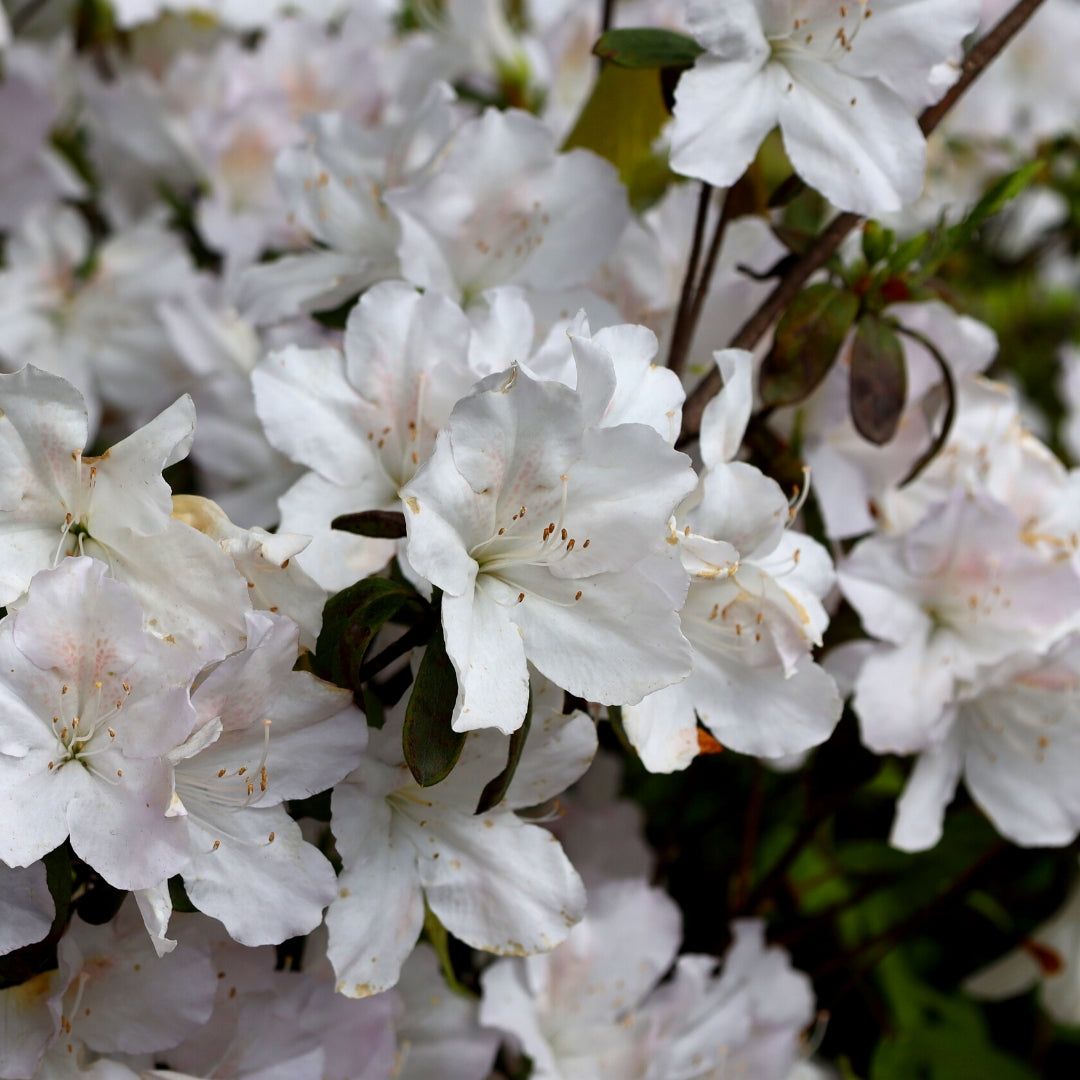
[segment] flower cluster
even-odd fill
[[[87,0],[74,14],[47,2],[0,9],[0,1079],[789,1080],[831,1076],[846,1047],[821,1043],[825,1013],[859,980],[891,907],[862,906],[883,878],[943,841],[962,779],[980,824],[1021,848],[1070,846],[1080,835],[1080,478],[1049,448],[1076,447],[1075,415],[1042,441],[1021,388],[988,377],[999,346],[993,329],[943,303],[949,263],[977,241],[1031,254],[1046,282],[1078,266],[1046,257],[1020,198],[997,234],[983,225],[1037,175],[1032,167],[1008,174],[969,111],[951,120],[965,158],[926,138],[981,14],[978,0],[626,0],[601,38],[601,5],[481,0]],[[970,993],[1001,996],[1052,970],[1046,1008],[1077,1023],[1076,887],[1064,910],[1010,957],[967,981]],[[819,246],[854,214],[869,216],[859,249]],[[1025,99],[1016,73],[989,87],[1019,110]],[[1027,206],[1045,230],[1066,193]],[[845,797],[880,807],[851,829]],[[1071,146],[1051,115],[1031,127]],[[828,921],[830,957],[806,943]],[[795,299],[771,309],[773,276]],[[849,949],[853,983],[832,985]]]

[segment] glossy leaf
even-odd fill
[[[853,294],[828,283],[821,283],[810,286],[796,297],[778,323],[772,348],[762,366],[760,377],[761,396],[766,406],[780,406],[794,404],[806,398],[824,379],[858,313],[859,301]]]
[[[606,31],[599,39],[593,49],[594,54],[611,63],[626,68],[647,69],[670,68],[689,68],[705,50],[693,38],[673,31],[657,28],[623,28]]]
[[[403,582],[382,578],[366,578],[331,598],[324,609],[323,626],[316,646],[315,665],[316,673],[338,685],[358,692],[362,681],[361,671],[365,655],[376,634],[387,623],[397,618],[407,606],[413,609],[411,622],[423,609],[422,601],[412,588]]]
[[[857,325],[851,354],[850,377],[850,411],[855,428],[864,438],[876,445],[888,443],[894,436],[904,407],[907,389],[906,366],[902,344],[897,333],[889,323],[874,315],[865,315]]]
[[[452,730],[451,723],[458,692],[456,674],[446,651],[443,633],[440,624],[428,645],[420,664],[406,710],[402,736],[405,760],[416,782],[425,787],[437,784],[449,774],[458,760],[466,735]]]
[[[520,762],[521,754],[531,726],[532,706],[531,688],[523,724],[509,736],[507,766],[485,786],[479,798],[475,813],[481,814],[497,806],[505,797]]]
[[[334,519],[331,524],[332,529],[369,537],[385,539],[398,539],[407,536],[404,514],[397,511],[369,510],[361,512],[342,515]]]

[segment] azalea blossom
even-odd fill
[[[190,735],[195,719],[187,688],[201,665],[197,656],[144,630],[142,613],[128,588],[105,575],[105,565],[89,558],[73,558],[33,578],[26,603],[0,623],[0,699],[4,704],[0,729],[0,858],[10,866],[28,866],[69,838],[76,853],[118,889],[153,887],[177,872],[185,861],[183,822],[176,816],[172,768],[165,756]]]
[[[693,471],[656,431],[639,423],[600,428],[586,427],[587,396],[556,383],[539,383],[515,368],[484,380],[455,407],[429,461],[403,490],[409,534],[407,556],[414,570],[443,591],[442,618],[447,650],[457,673],[459,693],[452,722],[456,731],[495,726],[506,733],[517,729],[525,716],[528,693],[527,661],[572,694],[609,704],[626,704],[686,676],[689,649],[678,629],[675,605],[642,567],[650,558],[660,558],[669,514],[694,483]],[[647,642],[627,622],[646,620],[652,629]]]
[[[751,357],[743,351],[728,350],[715,354],[725,381],[724,390],[709,404],[702,421],[701,451],[706,467],[697,493],[681,508],[669,537],[692,581],[680,614],[681,629],[693,647],[693,669],[689,677],[624,708],[625,729],[647,768],[663,773],[686,767],[699,752],[698,720],[722,746],[772,759],[801,752],[826,740],[839,718],[842,704],[832,677],[813,661],[811,649],[821,643],[828,620],[822,601],[835,582],[828,553],[810,537],[790,529],[791,508],[779,485],[749,464],[731,460],[740,446],[752,405]]]
[[[184,457],[193,437],[195,421],[191,400],[184,396],[148,424],[96,457],[82,457],[87,438],[87,415],[82,396],[65,380],[28,366],[13,374],[0,376],[0,590],[0,603],[11,604],[27,587],[33,575],[69,554],[92,555],[107,564],[112,575],[128,584],[141,604],[148,627],[183,640],[209,662],[241,647],[243,611],[251,609],[243,581],[230,559],[213,540],[173,517],[171,495],[161,470]]]
[[[929,75],[934,66],[955,56],[964,36],[974,28],[981,9],[977,0],[693,0],[687,13],[690,30],[705,50],[692,70],[683,75],[676,90],[671,161],[675,171],[724,187],[732,185],[749,165],[766,135],[778,124],[794,171],[841,209],[871,216],[897,210],[916,199],[923,186],[926,151],[915,113],[934,96]]]
[[[341,993],[360,998],[393,986],[422,928],[425,904],[450,932],[476,949],[522,955],[549,949],[561,942],[584,911],[584,885],[550,832],[515,815],[515,809],[540,805],[560,793],[585,771],[597,748],[595,725],[581,712],[562,715],[559,689],[537,680],[533,720],[517,771],[501,803],[482,814],[474,813],[482,790],[506,765],[506,742],[493,731],[471,732],[451,774],[437,785],[421,788],[409,772],[402,753],[403,708],[372,734],[368,757],[333,791],[332,825],[343,864],[338,895],[328,910],[329,952]]]

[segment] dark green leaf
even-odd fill
[[[853,294],[828,283],[820,283],[811,286],[796,297],[778,322],[773,345],[762,366],[760,380],[761,397],[766,406],[782,406],[796,403],[807,397],[825,377],[858,313],[859,301]]]
[[[340,686],[358,691],[361,683],[361,670],[365,654],[378,631],[387,623],[401,616],[403,609],[412,608],[414,616],[423,611],[422,601],[412,588],[402,582],[381,578],[366,578],[331,598],[324,609],[323,624],[316,648],[315,669],[318,674]]]
[[[510,735],[509,740],[507,766],[485,786],[479,798],[475,813],[481,814],[497,806],[505,797],[519,764],[523,748],[527,739],[531,724],[532,704],[531,687],[527,708],[522,725]]]
[[[594,54],[607,61],[626,68],[689,68],[705,50],[691,37],[672,31],[656,28],[626,28],[606,31],[599,39],[593,49]]]
[[[405,759],[417,783],[424,787],[434,785],[448,776],[460,755],[466,734],[453,731],[451,721],[458,694],[456,674],[446,651],[442,629],[440,624],[428,645],[419,667],[406,710],[403,731],[403,747]]]
[[[906,366],[902,345],[896,332],[891,325],[875,315],[867,315],[860,319],[856,329],[852,350],[850,373],[850,410],[854,426],[863,437],[875,445],[882,445],[893,439],[904,407],[907,387]]]
[[[331,523],[331,529],[369,537],[387,539],[397,539],[405,537],[407,533],[404,515],[397,511],[370,510],[338,516]]]

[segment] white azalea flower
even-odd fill
[[[167,755],[175,771],[176,809],[185,815],[189,861],[180,869],[189,898],[200,910],[221,920],[235,940],[247,945],[275,944],[316,927],[335,892],[335,877],[329,861],[301,836],[300,828],[281,805],[286,799],[302,798],[330,788],[358,763],[367,739],[366,723],[352,704],[350,692],[324,683],[308,672],[292,670],[298,652],[296,627],[288,619],[261,613],[247,615],[247,648],[216,665],[199,683],[191,698],[197,717],[191,736]],[[159,914],[153,925],[157,936],[164,936],[164,916]],[[167,888],[160,888],[156,898],[160,905],[167,904]]]
[[[12,866],[28,866],[69,838],[76,853],[116,888],[139,889],[154,886],[176,873],[184,863],[183,823],[173,809],[173,770],[165,756],[188,736],[196,719],[186,691],[200,664],[191,654],[143,630],[143,614],[128,588],[104,575],[104,565],[88,558],[74,558],[34,577],[26,603],[0,623],[2,721],[0,725],[0,859]]]
[[[861,542],[839,568],[840,585],[870,634],[887,644],[878,645],[863,664],[855,682],[854,707],[860,719],[863,741],[875,752],[914,753],[941,746],[952,726],[948,707],[957,692],[973,680],[980,665],[995,664],[1014,654],[1045,651],[1074,621],[1080,602],[1080,579],[1068,561],[1047,557],[1026,541],[1018,518],[1008,507],[985,496],[955,491],[947,501],[936,505],[921,523],[907,533],[891,537],[875,536]],[[896,694],[896,686],[905,686],[905,694]]]
[[[949,728],[943,737],[919,757],[898,804],[890,842],[905,850],[924,850],[940,840],[945,809],[961,776],[972,796],[1002,834],[1014,842],[1026,846],[1063,845],[1071,842],[1080,830],[1080,796],[1075,783],[1080,745],[1080,719],[1075,708],[1080,688],[1080,638],[1075,633],[1057,644],[1045,657],[1019,655],[978,676],[977,688],[963,694],[947,713]]]
[[[549,293],[584,284],[616,244],[630,216],[624,188],[610,164],[584,149],[557,154],[553,135],[541,121],[522,111],[489,109],[453,132],[435,169],[425,178],[386,194],[386,201],[401,221],[402,237],[399,250],[404,276],[424,289],[437,289],[467,306],[489,288],[510,283]]]
[[[546,955],[497,961],[482,974],[481,1020],[513,1033],[533,1062],[535,1080],[720,1080],[740,1075],[760,1080],[785,1080],[799,1055],[801,1034],[814,1015],[809,978],[793,969],[784,950],[765,946],[763,923],[747,919],[733,924],[734,943],[719,968],[713,956],[680,956],[670,981],[660,982],[676,958],[680,939],[680,909],[663,893],[637,880],[604,883],[591,892],[589,912],[563,945]]]
[[[977,0],[691,0],[688,15],[690,30],[706,51],[678,83],[672,133],[672,168],[724,188],[734,183],[749,165],[766,135],[778,124],[795,171],[839,208],[870,216],[897,210],[916,199],[923,186],[926,151],[915,113],[932,98],[930,70],[957,53],[963,37],[975,27],[981,7]]]
[[[298,560],[323,587],[337,591],[387,564],[396,547],[392,541],[368,539],[329,529],[332,519],[341,514],[373,509],[400,510],[399,493],[431,453],[438,430],[445,424],[456,401],[470,390],[476,379],[468,363],[469,323],[454,303],[434,292],[423,294],[402,282],[383,282],[366,292],[349,316],[343,350],[287,348],[270,354],[252,375],[257,409],[273,446],[310,470],[281,498],[282,529],[312,536],[312,542]]]
[[[138,1073],[110,1056],[155,1053],[175,1046],[202,1025],[210,1015],[217,980],[205,940],[194,926],[177,952],[166,958],[157,958],[143,932],[135,905],[129,901],[110,923],[91,926],[75,916],[59,946],[58,968],[27,983],[0,992],[0,1075],[28,1080],[137,1080]]]
[[[66,381],[29,366],[11,375],[0,375],[0,586],[0,603],[10,604],[26,589],[33,574],[70,554],[89,554],[108,564],[112,575],[128,584],[141,604],[148,626],[201,652],[205,663],[242,647],[243,613],[251,607],[244,583],[230,559],[213,540],[172,517],[171,493],[160,472],[186,455],[196,424],[191,399],[184,396],[148,424],[95,458],[84,459],[82,451],[87,439],[87,416],[81,395]]]
[[[443,592],[442,617],[447,650],[457,673],[459,695],[452,722],[456,731],[495,726],[506,733],[517,729],[525,715],[528,692],[527,659],[544,675],[575,695],[607,704],[626,704],[686,676],[689,648],[678,630],[674,605],[640,565],[659,557],[669,513],[695,482],[686,458],[673,450],[657,432],[639,423],[589,429],[586,396],[559,384],[536,382],[516,368],[485,380],[456,406],[430,460],[403,490],[409,534],[407,553],[411,567]],[[651,628],[647,640],[636,630],[643,622]]]
[[[403,709],[380,730],[372,732],[368,758],[333,793],[332,826],[344,866],[338,895],[326,913],[330,937],[328,954],[337,976],[339,992],[364,997],[394,985],[422,927],[424,902],[452,934],[474,947],[498,953],[528,954],[555,947],[584,912],[584,886],[550,831],[519,819],[513,810],[538,805],[556,796],[584,772],[596,750],[595,725],[584,713],[561,714],[561,695],[555,687],[537,690],[532,723],[515,776],[502,803],[481,815],[474,814],[480,792],[506,765],[506,741],[491,731],[470,733],[456,767],[443,782],[423,789],[415,783],[404,761],[401,744]]]
[[[752,405],[750,354],[731,350],[715,354],[726,384],[702,417],[701,450],[706,466],[695,505],[684,511],[670,537],[692,582],[681,612],[681,628],[693,647],[693,671],[686,680],[658,691],[624,710],[624,724],[647,769],[664,773],[686,767],[699,752],[698,720],[725,747],[767,758],[777,758],[807,750],[827,739],[839,718],[843,706],[832,677],[813,661],[810,650],[820,643],[829,619],[821,602],[834,584],[835,574],[827,552],[814,539],[786,528],[791,518],[788,503],[778,484],[750,465],[731,461],[740,446]]]

